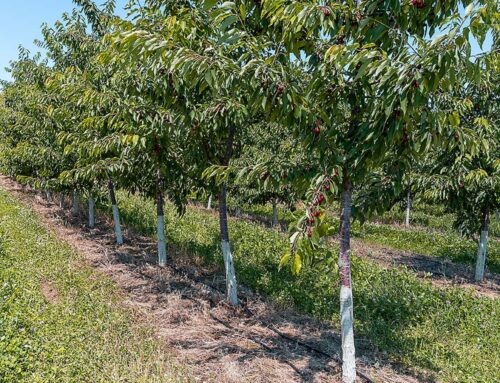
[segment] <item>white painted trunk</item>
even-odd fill
[[[272,226],[274,227],[278,225],[278,220],[277,205],[276,201],[273,201],[273,217]]]
[[[351,228],[350,225],[352,205],[352,185],[350,180],[346,178],[343,182],[342,202],[341,225],[340,232],[339,255],[340,295],[340,312],[341,326],[342,348],[342,367],[343,383],[354,383],[356,378],[356,369],[355,350],[353,321],[354,323],[353,308],[352,281],[351,274],[350,243]]]
[[[487,252],[487,248],[488,230],[482,230],[478,247],[476,266],[475,273],[475,279],[478,283],[484,279],[485,265]]]
[[[207,209],[212,209],[212,194],[210,194],[207,205]]]
[[[112,205],[113,216],[116,241],[118,245],[122,245],[123,243],[123,238],[120,221],[120,217],[119,210],[117,205]]]
[[[94,199],[90,198],[88,201],[89,215],[89,226],[90,228],[94,228],[95,226],[95,203]]]
[[[79,212],[79,204],[78,193],[76,189],[75,189],[73,193],[73,205],[72,210],[73,214],[77,215]]]
[[[411,193],[409,190],[407,194],[406,213],[405,226],[408,227],[410,226],[410,218],[411,200]]]
[[[62,210],[64,207],[64,200],[65,198],[64,193],[61,193],[60,196],[59,206]]]
[[[46,189],[48,190],[45,190],[47,202],[50,203],[52,203],[52,192],[51,194],[50,190]]]
[[[354,383],[356,378],[355,351],[353,327],[353,302],[352,289],[349,287],[341,286],[340,296],[341,318],[342,349],[343,365],[342,364],[343,383]]]
[[[165,267],[167,262],[166,237],[165,239],[165,220],[163,215],[157,217],[157,234],[158,248],[159,266],[161,267]]]
[[[221,241],[221,245],[224,259],[226,274],[227,296],[230,303],[235,306],[238,305],[237,288],[237,284],[235,270],[234,266],[233,259],[230,248],[230,241]]]

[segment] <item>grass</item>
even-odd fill
[[[365,335],[375,348],[387,353],[394,359],[408,366],[432,372],[437,380],[448,382],[493,383],[497,378],[500,367],[500,300],[475,297],[472,292],[457,288],[443,290],[434,288],[429,281],[419,280],[409,271],[394,269],[384,269],[371,262],[354,257],[353,270],[356,329],[357,335]],[[245,221],[231,219],[229,223],[236,268],[239,281],[270,298],[282,306],[292,306],[301,311],[339,325],[338,277],[334,267],[335,260],[331,259],[321,266],[308,267],[296,278],[287,270],[278,273],[278,263],[289,241],[285,234]],[[216,264],[222,267],[222,255],[219,247],[217,215],[195,208],[189,208],[182,219],[176,218],[173,206],[167,205],[166,211],[167,225],[166,230],[169,243],[210,264]],[[155,235],[155,209],[153,203],[138,197],[119,193],[119,202],[124,221],[147,235]]]
[[[122,308],[117,288],[110,279],[85,266],[80,256],[66,244],[60,242],[55,236],[40,226],[36,217],[29,209],[4,191],[0,190],[0,383],[74,383],[87,382],[97,383],[122,382],[151,383],[187,381],[186,373],[174,365],[149,331],[136,325],[131,313]],[[50,296],[43,294],[42,286],[53,290]]]
[[[413,215],[421,218],[420,224],[426,222],[430,226],[413,226],[409,228],[404,228],[386,223],[367,222],[362,225],[355,222],[352,226],[352,236],[368,243],[386,246],[394,249],[413,252],[419,254],[446,258],[456,262],[474,265],[476,261],[477,243],[460,235],[452,229],[453,215],[447,215],[438,207],[434,208],[437,213],[441,212],[445,215],[440,217],[429,214],[430,207],[423,205]],[[488,243],[488,251],[486,265],[490,272],[500,273],[500,241],[496,240],[492,236]],[[242,206],[243,210],[252,214],[269,218],[273,215],[271,206],[264,205],[250,206]],[[399,213],[396,208],[378,220],[385,222],[399,222],[398,217]],[[292,213],[283,209],[279,209],[279,218],[286,222],[290,222],[294,219]],[[496,228],[498,223],[493,215],[491,227]],[[329,218],[334,224],[339,225],[339,220],[334,217]]]

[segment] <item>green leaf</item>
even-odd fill
[[[290,252],[286,252],[282,257],[279,264],[278,270],[281,271],[284,266],[289,262],[291,255],[291,253]]]
[[[296,275],[298,275],[300,272],[302,268],[302,259],[301,257],[297,252],[294,257],[293,263],[292,266],[292,272]]]
[[[457,111],[452,112],[454,113],[448,115],[448,119],[451,125],[455,127],[458,127],[460,124],[460,117]]]

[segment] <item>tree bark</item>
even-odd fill
[[[405,226],[408,227],[410,226],[410,218],[411,200],[411,191],[409,188],[407,194],[406,209],[406,213]]]
[[[78,193],[76,189],[74,189],[73,194],[73,203],[72,212],[75,216],[76,215],[79,213],[79,200]]]
[[[231,253],[229,235],[227,220],[227,186],[225,183],[221,189],[219,195],[219,217],[221,240],[221,245],[224,259],[226,275],[226,283],[227,297],[230,303],[235,306],[238,305],[237,288],[237,284],[233,258]],[[226,148],[224,156],[221,161],[223,166],[227,166],[228,165],[233,153],[234,140],[235,134],[235,126],[229,124],[228,129],[228,136],[226,142]]]
[[[233,258],[231,253],[227,219],[227,190],[226,185],[223,185],[219,196],[219,217],[221,237],[221,244],[224,260],[226,275],[226,287],[227,297],[230,303],[235,306],[238,305],[237,288],[237,284]]]
[[[65,197],[64,192],[61,192],[60,196],[59,207],[62,209],[64,209],[65,201]]]
[[[121,227],[119,210],[117,204],[115,192],[114,187],[112,180],[109,180],[108,185],[109,192],[111,204],[112,204],[112,208],[116,241],[118,245],[122,245],[123,243],[123,237]]]
[[[157,196],[157,240],[159,263],[159,267],[165,267],[167,262],[167,253],[166,246],[165,229],[164,206],[164,197],[162,192],[160,191]]]
[[[273,199],[272,203],[273,213],[273,217],[272,226],[274,227],[278,226],[278,218],[277,207],[277,203],[276,199]]]
[[[207,208],[207,209],[211,210],[212,208],[212,194],[210,194],[208,199]]]
[[[94,228],[95,226],[95,201],[92,197],[88,199],[89,218],[89,226],[90,228]]]
[[[50,190],[48,189],[45,190],[46,196],[46,197],[48,204],[52,204],[52,194]]]
[[[476,266],[475,273],[475,282],[481,282],[484,278],[485,267],[487,251],[487,243],[489,227],[489,209],[486,209],[483,218],[479,243],[478,246]]]
[[[346,177],[343,182],[342,201],[341,224],[339,254],[340,292],[340,308],[341,326],[342,348],[342,363],[343,383],[354,383],[356,378],[355,351],[353,321],[353,302],[351,272],[350,247],[350,223],[352,203],[352,185],[350,180]]]

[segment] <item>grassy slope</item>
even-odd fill
[[[109,279],[92,271],[70,247],[62,243],[40,226],[32,212],[5,192],[0,189],[0,383],[115,382],[142,382],[147,383],[183,381],[181,372],[170,363],[148,332],[134,325],[130,314],[121,308],[115,286]],[[41,284],[54,288],[57,292],[50,304],[42,293]]]
[[[406,229],[389,224],[378,224],[371,222],[366,222],[363,226],[356,222],[352,227],[352,233],[353,237],[362,239],[366,242],[390,247],[395,249],[409,251],[424,255],[429,255],[447,258],[455,262],[474,264],[476,260],[477,244],[473,241],[459,235],[451,228],[452,216],[437,217],[430,214],[426,211],[418,211],[415,215],[420,217],[420,224],[428,222],[429,227],[416,226]],[[500,242],[490,238],[488,244],[487,267],[491,272],[500,273]],[[271,206],[243,206],[244,210],[250,213],[271,218],[272,213]],[[292,221],[293,217],[290,212],[279,210],[280,219],[286,222]],[[496,218],[492,217],[492,227],[497,228]],[[386,217],[386,221],[392,222],[398,220]],[[337,226],[340,220],[332,218]],[[397,215],[397,211],[387,215]]]
[[[407,365],[432,370],[441,380],[449,382],[493,382],[500,366],[500,301],[475,297],[461,289],[437,290],[428,282],[419,280],[409,272],[383,269],[374,264],[355,257],[353,261],[353,270],[356,328],[358,334],[366,335],[376,347],[391,354],[395,358]],[[287,244],[287,235],[241,220],[230,220],[230,231],[238,276],[240,281],[284,305],[293,305],[300,310],[320,318],[338,323],[338,278],[333,265],[336,261],[331,258],[330,267],[320,268],[306,268],[299,277],[294,277],[287,271],[277,272],[279,260]],[[210,263],[223,264],[218,241],[218,222],[216,216],[196,208],[189,208],[185,216],[179,220],[171,206],[167,206],[167,237],[169,242]],[[155,231],[155,210],[152,202],[120,193],[119,201],[124,221],[146,234],[153,235]]]

